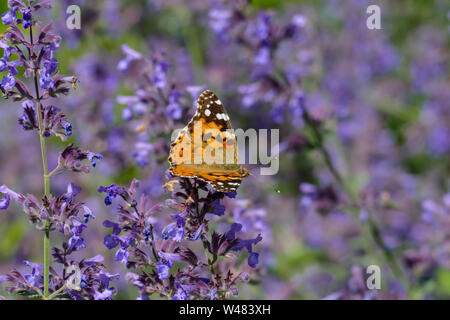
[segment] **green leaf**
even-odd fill
[[[0,229],[0,234],[2,235],[0,243],[0,259],[8,259],[14,255],[28,229],[28,224],[22,220],[18,220],[10,223],[6,226],[2,226]]]

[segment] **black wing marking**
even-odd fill
[[[206,123],[214,123],[221,128],[222,132],[228,129],[232,129],[230,119],[224,106],[218,97],[210,90],[204,90],[200,95],[197,101],[197,107],[196,112],[192,119],[188,125],[189,128],[194,125],[194,121],[199,121],[200,119],[204,119]]]
[[[236,191],[239,186],[240,186],[242,179],[243,178],[235,178],[231,180],[223,181],[214,180],[214,181],[199,178],[204,181],[205,181],[211,185],[216,191],[223,192],[229,192]]]

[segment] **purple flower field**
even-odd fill
[[[0,91],[0,300],[30,299],[51,300],[208,300],[251,299],[299,300],[306,299],[347,300],[450,299],[450,5],[448,1],[290,0],[166,0],[10,0],[0,3]],[[191,156],[180,138],[195,137],[194,119],[204,125],[200,142],[203,155],[214,145],[213,155],[241,143],[238,131],[258,133],[258,141],[245,143],[239,152],[241,163],[180,165],[176,157]],[[228,140],[214,144],[222,133]],[[237,136],[224,132],[232,126]],[[250,161],[258,149],[257,161]]]

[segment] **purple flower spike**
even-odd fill
[[[109,289],[105,289],[103,292],[95,291],[94,295],[94,299],[97,300],[111,300],[111,297],[113,293],[113,291]]]
[[[2,14],[1,19],[3,24],[7,25],[11,25],[15,23],[17,20],[17,15],[16,11],[19,9],[17,7],[13,7],[8,11]]]
[[[40,86],[42,89],[46,89],[46,90],[55,88],[54,87],[54,81],[50,75],[46,73],[45,73],[41,76],[40,81]]]
[[[87,247],[84,239],[82,237],[74,235],[69,240],[69,249],[76,250],[80,250]]]
[[[58,165],[62,168],[73,171],[78,172],[83,172],[88,173],[91,167],[82,165],[82,161],[86,159],[90,160],[94,167],[95,159],[101,159],[101,155],[96,155],[89,151],[83,151],[77,147],[74,147],[71,143],[60,155],[58,159]]]
[[[127,71],[129,67],[131,62],[142,59],[142,55],[136,51],[130,48],[126,45],[123,45],[122,48],[123,53],[127,56],[119,62],[117,68],[120,71]]]
[[[100,160],[104,157],[100,154],[95,154],[91,152],[88,155],[89,162],[90,160],[93,167],[97,166],[96,165],[96,159]]]
[[[0,89],[2,89],[2,91],[8,91],[13,89],[16,83],[16,81],[14,77],[11,73],[9,73],[5,75],[0,83]]]
[[[6,195],[1,199],[0,200],[0,210],[4,210],[8,208],[10,203],[10,197],[8,194]]]
[[[121,230],[120,226],[116,223],[112,222],[108,220],[106,220],[103,222],[103,226],[109,228],[113,228],[113,234],[116,235],[120,234]]]
[[[32,10],[27,9],[22,11],[21,11],[23,15],[23,27],[24,29],[28,29],[31,25],[32,18],[31,11]]]
[[[165,263],[161,262],[158,262],[157,265],[157,273],[159,277],[159,279],[164,280],[168,278],[170,274],[170,270],[169,266]]]
[[[103,192],[107,194],[107,195],[104,200],[105,204],[107,205],[111,205],[113,199],[120,195],[122,198],[127,199],[128,197],[126,190],[124,188],[116,186],[115,184],[106,187],[102,186],[98,187],[98,192],[103,193]]]
[[[128,251],[127,250],[123,248],[119,248],[115,256],[115,260],[120,262],[124,264],[126,264],[128,262],[129,256],[130,255]]]
[[[176,222],[175,222],[166,226],[162,231],[162,238],[167,239],[171,238],[175,241],[180,242],[184,239],[184,231],[183,227],[179,227]]]
[[[161,89],[165,87],[167,82],[167,71],[171,64],[165,61],[158,61],[155,66],[155,69],[153,77],[153,84],[156,88],[160,88]]]
[[[118,246],[120,242],[117,236],[113,235],[106,235],[104,239],[104,243],[105,245],[108,249],[112,249]]]
[[[175,120],[177,120],[181,118],[182,114],[182,108],[179,102],[179,98],[181,97],[181,92],[172,89],[169,95],[169,103],[167,107],[166,114],[171,118]]]
[[[255,268],[258,263],[259,254],[254,252],[253,252],[249,255],[248,260],[248,265],[253,268]]]
[[[213,202],[213,207],[214,205],[215,209],[213,213],[214,214],[218,216],[223,216],[225,213],[225,206],[224,206],[221,204],[219,199],[218,199]]]
[[[174,253],[169,253],[161,251],[158,251],[158,253],[159,257],[165,261],[169,267],[172,267],[174,262],[177,261],[181,260],[181,255]]]

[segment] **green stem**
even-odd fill
[[[58,166],[49,173],[48,174],[47,176],[44,176],[44,178],[49,178],[58,173],[60,172],[57,172],[61,170],[62,169]]]
[[[35,60],[33,35],[32,26],[31,23],[30,30],[30,41],[32,45],[30,52],[30,59],[34,60],[34,83],[36,94],[37,112],[38,116],[39,128],[40,143],[42,160],[43,167],[44,187],[44,194],[47,199],[50,195],[50,181],[48,173],[48,165],[47,160],[46,145],[44,133],[44,129],[42,115],[42,108],[39,89],[38,76],[38,67]],[[50,240],[49,229],[50,227],[48,219],[45,223],[44,238],[44,291],[43,295],[45,300],[49,295],[49,287],[50,253]]]
[[[205,252],[205,255],[208,261],[208,266],[209,264],[211,274],[215,277],[216,273],[214,269],[216,267],[214,266],[218,258],[216,254],[213,254],[211,260],[208,256],[207,242],[205,238],[202,241]],[[194,185],[194,191],[192,196],[194,197],[194,202],[196,206],[196,217],[200,217],[201,214],[199,210],[199,191],[197,185],[197,180],[195,180]],[[201,219],[203,220],[204,217],[202,215]]]
[[[65,284],[64,286],[63,286],[57,290],[55,291],[50,295],[46,298],[43,299],[47,300],[50,300],[54,298],[59,294],[65,290],[66,288]]]
[[[40,142],[42,159],[43,168],[44,184],[44,195],[48,198],[50,195],[50,181],[48,173],[47,155],[46,150],[46,145],[45,138],[43,132],[43,125],[42,114],[41,110],[42,108],[39,97],[37,101],[38,110]],[[49,244],[50,240],[49,229],[50,225],[48,219],[45,223],[44,246],[44,298],[48,297],[49,289],[49,279],[50,257],[50,251]],[[37,74],[35,77],[37,95],[39,90],[37,86]]]

